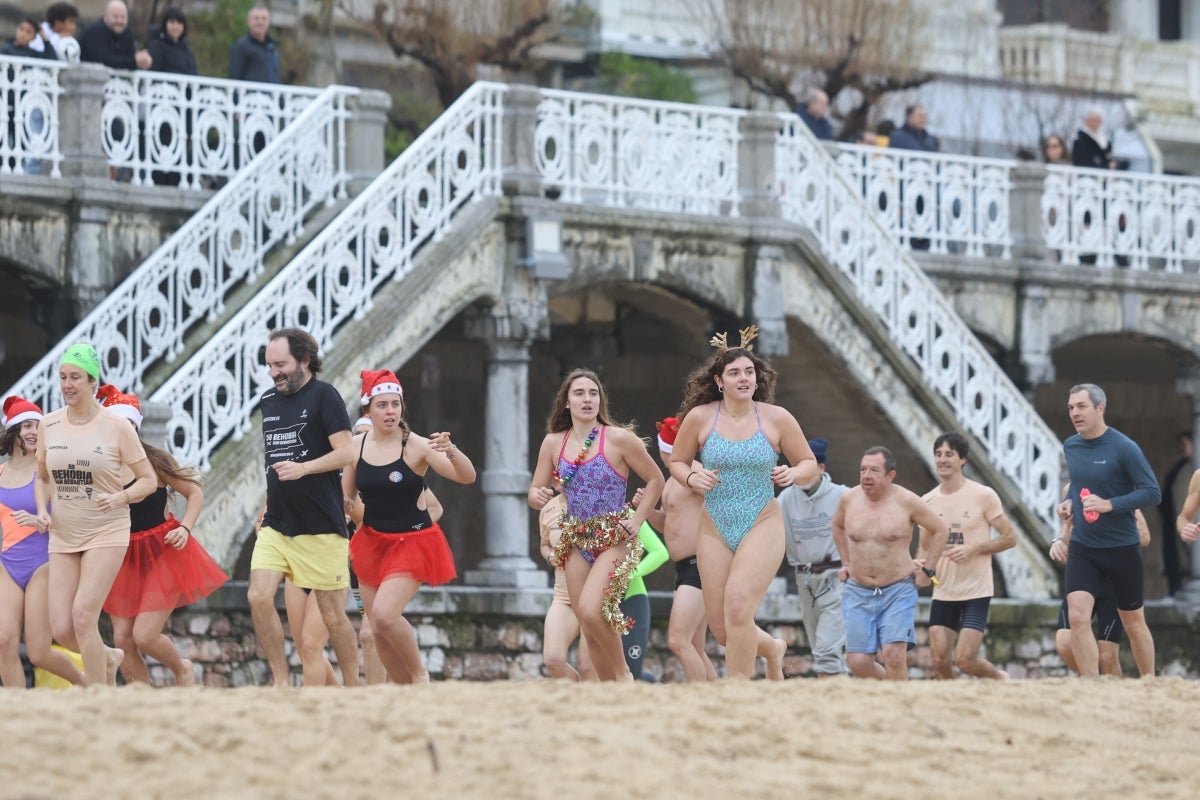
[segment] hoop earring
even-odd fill
[[[723,394],[723,386],[718,385],[718,389],[719,393]]]

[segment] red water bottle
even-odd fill
[[[1100,518],[1100,512],[1093,510],[1085,510],[1083,513],[1084,519],[1089,523],[1094,523]],[[1081,501],[1092,494],[1089,489],[1083,487],[1080,491],[1080,497]]]

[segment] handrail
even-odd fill
[[[59,99],[63,91],[58,77],[63,63],[55,60],[0,56],[0,174],[23,172],[27,174],[40,174],[43,161],[50,163],[50,177],[61,177],[62,155],[59,144]],[[11,141],[8,130],[10,121],[13,127]]]
[[[466,202],[501,194],[502,120],[505,85],[477,83],[452,105],[212,338],[171,376],[151,398],[171,407],[167,430],[168,445],[179,460],[208,469],[213,452],[229,435],[238,438],[249,430],[252,414],[270,381],[261,356],[271,329],[301,325],[325,348],[330,345],[337,330],[351,319],[361,318],[371,307],[373,294],[388,280],[401,280],[411,268],[415,254],[425,242],[441,238]]]
[[[878,218],[901,245],[934,253],[1007,258],[1011,254],[1012,236],[1009,221],[1010,198],[1015,161],[845,144],[839,144],[836,161]]]
[[[537,165],[544,189],[569,202],[590,202],[682,213],[738,215],[740,198],[738,180],[739,112],[680,103],[658,102],[572,92],[542,90],[535,136]]]
[[[202,188],[208,179],[233,177],[240,165],[246,165],[303,112],[304,108],[322,93],[319,88],[239,81],[138,70],[132,71],[111,69],[104,90],[105,100],[102,115],[103,146],[111,167],[130,170],[133,184],[166,183],[192,189]]]
[[[846,276],[863,304],[877,315],[894,342],[912,359],[926,384],[951,406],[956,416],[987,450],[989,460],[1012,481],[1028,508],[1048,526],[1052,525],[1052,510],[1057,499],[1062,460],[1059,440],[954,310],[951,304],[876,214],[863,214],[863,196],[800,120],[791,115],[781,115],[775,155],[780,206],[784,218],[814,230],[828,259]]]
[[[58,364],[66,348],[80,340],[94,344],[102,360],[102,378],[128,391],[142,391],[147,372],[164,358],[171,361],[183,350],[185,334],[200,322],[223,313],[225,296],[244,280],[256,278],[263,272],[265,255],[281,241],[292,241],[301,230],[307,214],[317,205],[345,195],[346,177],[344,139],[345,99],[356,91],[335,85],[324,90],[294,122],[123,281],[9,390],[48,409],[57,405]]]

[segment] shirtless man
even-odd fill
[[[689,682],[716,680],[716,671],[705,650],[707,623],[697,559],[700,516],[703,506],[703,497],[681,486],[669,475],[660,500],[660,508],[650,513],[648,520],[652,526],[663,533],[669,555],[676,568],[675,586],[668,628],[668,642],[671,650],[679,660]],[[669,470],[669,460],[680,424],[673,416],[657,423],[660,458]],[[691,469],[699,469],[699,462],[694,462]]]
[[[1200,535],[1200,524],[1196,522],[1197,515],[1200,511],[1200,468],[1192,474],[1188,487],[1186,498],[1176,521],[1176,526],[1182,540],[1188,543],[1195,543]]]
[[[935,572],[926,563],[928,553],[942,553],[949,535],[948,525],[915,493],[894,484],[896,458],[887,448],[879,446],[867,450],[860,463],[860,484],[843,495],[833,519],[833,536],[844,561],[838,577],[844,581],[842,604],[847,640],[846,645],[848,666],[855,677],[898,680],[908,680],[906,653],[913,640],[917,587],[928,586]],[[909,553],[914,524],[929,531],[914,560]]]

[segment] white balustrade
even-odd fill
[[[739,112],[692,105],[643,101],[616,97],[543,90],[535,133],[537,167],[545,190],[568,202],[587,202],[668,212],[737,216],[739,208],[738,172]]]
[[[58,363],[64,351],[77,341],[87,341],[97,349],[102,361],[102,379],[128,391],[142,391],[147,372],[163,359],[171,361],[183,350],[187,331],[223,313],[225,297],[237,286],[262,274],[266,254],[281,241],[291,241],[301,231],[307,214],[316,206],[345,195],[345,100],[355,90],[332,86],[321,93],[292,124],[212,198],[37,363],[7,394],[19,394],[47,409],[58,406]]]
[[[63,64],[57,61],[0,56],[0,174],[19,173],[40,174],[47,164],[51,176],[60,178],[62,157],[59,146],[59,112],[58,101],[62,91],[58,76]]]
[[[861,187],[854,185],[799,119],[783,114],[776,149],[777,182],[782,216],[815,232],[827,257],[847,278],[863,304],[877,315],[893,341],[912,359],[927,385],[949,404],[958,419],[986,447],[988,458],[1014,483],[1029,508],[1050,527],[1062,469],[1060,442],[955,311],[946,298],[914,261],[877,214],[866,213]]]
[[[1014,162],[1010,161],[852,145],[838,145],[837,164],[891,235],[902,245],[935,253],[950,253],[974,256],[1009,257],[1012,240],[1009,224],[1009,206]]]
[[[168,183],[187,188],[203,188],[205,179],[228,178],[257,155],[321,93],[317,88],[255,83],[145,71],[111,70],[105,89],[103,116],[103,146],[111,167],[131,170],[133,184]]]
[[[1200,179],[1052,166],[1047,168],[1041,203],[1042,229],[1046,247],[1059,253],[1062,263],[1070,265],[1093,264],[1099,267],[1127,267],[1133,269],[1196,274],[1200,269]]]
[[[470,201],[501,194],[501,127],[505,86],[477,83],[442,115],[296,257],[154,393],[152,399],[170,405],[167,442],[178,459],[207,469],[213,452],[230,435],[239,437],[249,429],[251,416],[263,391],[272,385],[262,357],[270,330],[289,326],[304,327],[326,348],[341,325],[368,312],[375,292],[385,281],[402,279],[409,271],[418,248],[446,232],[457,212]]]

